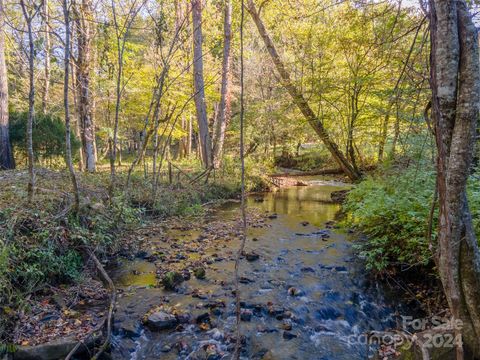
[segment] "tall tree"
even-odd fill
[[[79,191],[78,184],[73,164],[72,158],[71,135],[70,113],[69,102],[69,81],[70,77],[69,73],[70,69],[70,36],[71,32],[70,25],[70,6],[66,0],[63,0],[62,4],[63,8],[65,25],[65,43],[64,56],[65,54],[64,63],[64,100],[65,122],[65,137],[66,151],[65,155],[67,167],[68,168],[72,184],[74,195],[74,212],[78,214],[79,208]]]
[[[219,108],[216,120],[216,125],[214,130],[213,153],[213,164],[215,168],[219,168],[221,164],[226,127],[230,116],[230,78],[231,56],[231,39],[232,17],[232,5],[231,0],[225,0],[224,13],[224,34],[223,55],[222,70],[221,93]]]
[[[28,66],[29,84],[29,94],[28,101],[29,105],[27,125],[27,148],[28,162],[29,180],[27,189],[29,202],[33,200],[35,184],[34,157],[33,144],[33,122],[35,114],[35,96],[34,67],[34,62],[35,54],[34,45],[33,28],[32,24],[41,7],[34,2],[27,5],[24,0],[20,0],[23,15],[27,26],[28,42],[28,50],[27,55],[29,67]]]
[[[431,65],[432,115],[434,121],[437,152],[437,176],[439,207],[438,243],[437,262],[445,293],[453,316],[463,322],[462,334],[465,344],[478,358],[480,354],[480,254],[474,232],[466,194],[466,184],[470,171],[475,141],[475,132],[479,117],[480,77],[477,30],[464,0],[430,0]],[[463,351],[460,345],[457,349],[457,359],[463,358]]]
[[[5,57],[5,37],[4,33],[5,29],[5,16],[4,1],[0,0],[0,169],[12,169],[16,167],[10,142],[9,131],[8,97],[8,84],[7,71]]]
[[[111,4],[114,26],[116,46],[117,55],[116,88],[115,93],[116,97],[113,135],[113,139],[109,139],[110,157],[110,175],[111,179],[110,184],[110,195],[113,196],[114,184],[116,175],[115,162],[117,151],[121,100],[126,84],[124,80],[124,56],[127,37],[134,20],[146,1],[144,0],[140,3],[133,1],[127,10],[123,22],[120,22],[120,16],[116,5],[115,0],[111,0]]]
[[[42,15],[44,23],[45,39],[45,62],[44,85],[42,97],[42,113],[45,114],[47,113],[48,102],[49,100],[50,80],[51,64],[50,60],[51,52],[50,25],[49,2],[48,0],[43,0],[43,10]]]
[[[93,118],[92,79],[91,81],[92,71],[92,61],[93,25],[92,21],[93,17],[92,0],[79,0],[82,2],[76,6],[77,36],[76,35],[78,52],[77,59],[77,75],[78,89],[79,93],[78,100],[78,110],[81,134],[83,158],[85,169],[90,172],[94,172],[96,168],[95,143],[95,132]]]
[[[334,141],[333,141],[320,120],[316,115],[301,92],[294,84],[289,73],[283,63],[260,17],[253,0],[248,0],[247,8],[254,21],[259,32],[280,76],[283,85],[286,89],[299,109],[302,113],[311,127],[312,127],[328,149],[335,160],[350,179],[355,181],[360,179],[361,175],[350,163]]]
[[[197,119],[199,131],[199,136],[201,151],[201,157],[204,167],[208,169],[212,167],[212,154],[211,141],[208,124],[208,120],[206,106],[203,61],[203,55],[202,44],[203,40],[202,27],[202,0],[192,0],[191,3],[192,7],[193,41],[193,47],[194,57],[193,61],[194,81],[194,88],[195,94],[194,98],[196,109]]]

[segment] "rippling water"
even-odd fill
[[[250,322],[242,322],[242,332],[246,337],[242,359],[301,359],[348,360],[365,359],[368,352],[366,345],[362,344],[360,335],[373,330],[383,330],[396,326],[394,313],[398,311],[394,298],[367,277],[363,265],[353,256],[352,241],[347,234],[332,228],[326,229],[326,223],[334,219],[339,209],[339,205],[328,203],[331,191],[342,189],[340,184],[311,181],[312,186],[288,188],[262,195],[263,202],[255,201],[258,196],[249,197],[248,206],[279,215],[271,223],[271,227],[249,230],[247,248],[261,255],[260,260],[252,262],[242,261],[241,275],[253,281],[241,286],[242,307],[252,309],[253,316]],[[226,341],[235,328],[234,298],[231,293],[232,283],[220,284],[220,280],[231,280],[233,276],[233,261],[215,262],[207,269],[207,280],[192,279],[184,283],[179,293],[148,287],[157,283],[154,264],[139,260],[125,263],[113,273],[115,282],[128,295],[120,298],[115,323],[115,338],[112,354],[113,359],[210,359],[231,358],[231,345]],[[141,315],[167,295],[171,304],[178,305],[195,315],[200,312],[199,304],[208,301],[185,295],[195,287],[209,293],[209,300],[225,300],[226,308],[211,316],[214,329],[203,331],[194,324],[185,326],[184,331],[151,332],[140,325]],[[218,219],[230,219],[238,214],[238,204],[233,203],[223,206],[214,216]],[[292,317],[288,320],[278,320],[267,312],[268,306],[284,308]],[[208,358],[204,350],[206,344],[215,344],[218,352]],[[189,231],[181,235],[185,239],[197,237],[200,233]],[[297,296],[289,296],[288,291],[293,286],[301,293]],[[292,329],[284,336],[283,327],[291,323]],[[236,249],[239,241],[228,242],[228,247]]]

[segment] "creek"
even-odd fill
[[[399,314],[408,314],[409,309],[402,308],[398,292],[381,285],[369,277],[361,260],[355,257],[353,245],[356,236],[337,227],[334,222],[341,206],[329,202],[331,191],[345,189],[347,185],[307,178],[309,186],[284,188],[274,192],[249,196],[247,206],[265,217],[265,226],[249,226],[246,252],[258,254],[259,258],[252,261],[242,260],[240,269],[242,309],[241,331],[244,337],[242,359],[284,359],[347,360],[364,359],[370,351],[362,340],[369,331],[381,331],[396,327]],[[235,252],[239,245],[238,236],[224,241],[221,236],[205,245],[200,255],[194,251],[187,252],[182,244],[203,239],[208,226],[202,229],[178,228],[167,230],[162,239],[152,236],[149,242],[155,250],[164,245],[167,238],[170,250],[178,251],[177,258],[195,261],[206,260],[206,279],[198,279],[194,276],[180,284],[176,291],[166,290],[159,286],[156,261],[138,258],[123,261],[112,273],[112,278],[121,292],[115,317],[112,359],[230,359],[234,348],[235,320],[235,304],[233,274]],[[141,319],[151,308],[166,303],[187,315],[187,321],[170,329],[154,331],[142,324]],[[231,202],[221,206],[207,216],[206,224],[217,222],[228,224],[239,216],[239,203]]]

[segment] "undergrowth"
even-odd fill
[[[435,172],[427,167],[423,168],[416,167],[403,170],[396,170],[380,175],[370,176],[363,181],[349,193],[344,209],[347,215],[345,219],[346,225],[355,227],[365,235],[365,240],[358,242],[355,246],[361,255],[366,261],[367,268],[379,272],[397,268],[425,268],[434,266],[432,255],[435,247],[438,210],[435,210],[433,218],[433,231],[431,245],[427,235],[428,221],[435,188]],[[472,175],[468,187],[469,204],[477,236],[480,235],[480,185],[477,176]]]
[[[134,174],[129,197],[125,199],[122,185],[125,181],[125,174],[118,174],[118,191],[110,201],[107,190],[109,178],[107,173],[89,174],[78,174],[81,195],[80,211],[76,214],[72,213],[72,197],[69,178],[67,172],[58,172],[45,169],[36,169],[37,180],[36,189],[33,203],[28,203],[26,190],[27,178],[27,171],[10,171],[0,173],[3,189],[0,195],[0,340],[8,340],[9,332],[15,320],[15,314],[25,308],[28,298],[48,287],[76,283],[80,281],[89,264],[85,249],[94,249],[98,257],[111,256],[127,245],[121,234],[147,220],[150,215],[157,217],[199,215],[203,210],[202,204],[217,199],[229,198],[236,195],[238,188],[219,181],[214,184],[200,182],[195,185],[182,182],[171,185],[161,183],[158,189],[156,199],[152,201],[152,187],[150,179],[146,179],[140,174]]]

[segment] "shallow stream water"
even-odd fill
[[[248,197],[248,208],[256,208],[260,213],[277,214],[268,220],[269,227],[248,229],[247,251],[254,250],[261,258],[251,262],[243,260],[241,264],[241,274],[244,278],[241,285],[242,308],[246,310],[246,321],[242,321],[241,331],[245,338],[242,359],[287,359],[346,360],[365,359],[368,352],[367,346],[361,342],[361,335],[373,330],[385,330],[396,326],[396,315],[401,311],[397,298],[368,277],[362,263],[354,257],[351,235],[332,225],[340,206],[329,202],[331,192],[345,188],[342,184],[310,180],[310,186],[285,188],[275,192]],[[222,261],[213,261],[207,268],[205,280],[199,280],[194,277],[183,283],[177,292],[165,290],[158,287],[154,264],[143,260],[125,261],[113,273],[114,282],[124,293],[119,299],[115,321],[115,334],[112,359],[230,359],[233,350],[232,338],[235,328],[235,312],[233,276],[234,263],[231,257],[224,257]],[[175,329],[154,332],[141,325],[141,318],[151,307],[164,301],[183,309],[196,317],[207,311],[210,318],[209,329],[201,329],[194,321]],[[238,203],[227,203],[211,216],[216,220],[229,220],[238,215]],[[171,235],[182,241],[197,238],[201,233],[196,230],[172,230]],[[223,253],[236,250],[240,241],[234,240],[207,251]],[[192,297],[192,289],[199,289],[204,296]],[[204,306],[212,302],[225,303],[225,307]]]

